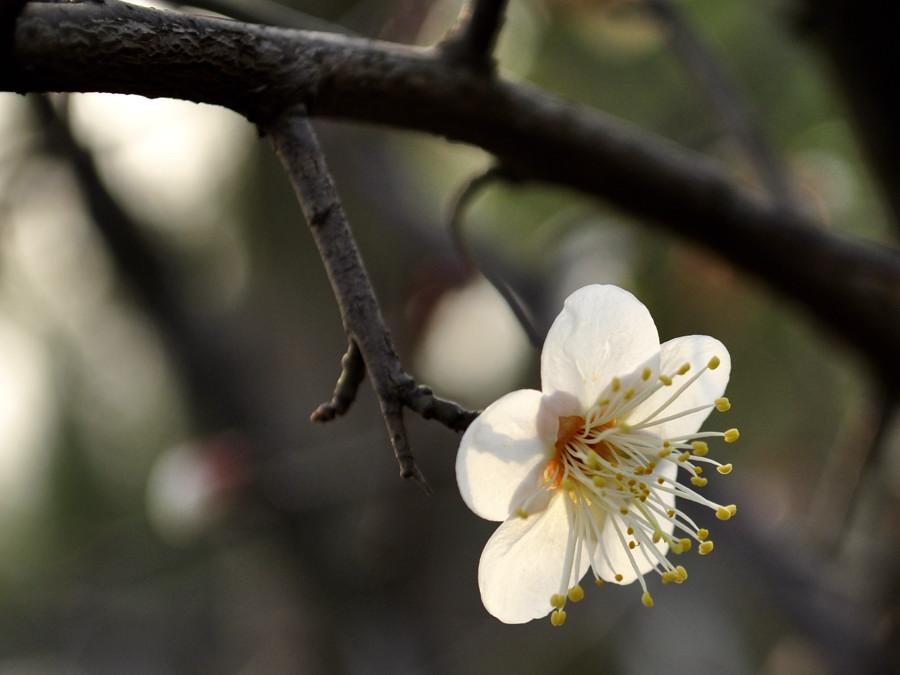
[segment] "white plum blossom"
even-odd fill
[[[580,600],[584,594],[580,582],[590,568],[597,585],[605,581],[621,584],[640,583],[646,607],[654,604],[643,576],[654,570],[665,582],[683,583],[687,576],[684,566],[672,564],[666,554],[687,552],[695,543],[700,554],[709,553],[714,545],[707,532],[676,506],[676,496],[709,507],[723,521],[736,513],[736,506],[716,504],[694,491],[707,483],[702,469],[713,467],[722,475],[732,469],[707,457],[706,437],[719,437],[730,443],[738,438],[738,430],[697,432],[713,408],[723,412],[731,406],[723,394],[730,375],[730,356],[719,340],[706,336],[685,336],[660,345],[657,330],[648,310],[633,295],[613,285],[590,285],[572,294],[550,329],[541,354],[541,389],[510,392],[486,408],[463,435],[456,463],[457,480],[463,500],[479,517],[503,522],[486,544],[479,565],[478,581],[485,608],[505,623],[522,623],[550,614],[553,625],[564,623],[566,602]],[[676,481],[679,469],[688,477],[685,483]]]

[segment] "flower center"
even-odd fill
[[[565,452],[567,446],[577,438],[587,438],[589,431],[598,433],[616,426],[616,420],[612,419],[590,430],[585,429],[586,420],[583,416],[574,415],[565,417],[559,417],[559,426],[555,446],[557,454]],[[605,440],[600,440],[594,443],[585,442],[585,445],[601,457],[609,461],[613,461],[613,453]]]

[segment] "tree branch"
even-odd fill
[[[447,62],[440,51],[424,50],[342,36],[324,35],[146,9],[109,1],[102,3],[29,3],[18,20],[13,49],[15,64],[0,70],[0,89],[19,91],[107,91],[178,98],[226,106],[258,122],[271,121],[291,105],[305,104],[310,114],[373,122],[432,133],[481,147],[522,177],[569,187],[606,199],[637,216],[648,218],[710,248],[801,304],[867,356],[888,384],[900,381],[900,360],[896,360],[896,345],[900,343],[900,256],[894,251],[836,234],[810,218],[783,210],[745,191],[715,162],[581,106],[520,83],[509,83]]]
[[[365,372],[365,363],[358,346],[354,340],[350,338],[348,349],[341,362],[342,366],[342,371],[335,388],[331,401],[320,405],[311,415],[311,421],[318,422],[327,422],[345,413],[355,399],[359,386],[364,378]]]
[[[496,44],[503,21],[507,0],[470,0],[463,8],[455,28],[440,45],[441,51],[451,60],[468,66],[493,71],[494,62],[491,56]]]
[[[726,134],[732,137],[746,155],[755,168],[761,183],[775,203],[786,209],[797,209],[797,199],[789,177],[780,161],[771,150],[757,121],[745,103],[735,83],[725,70],[711,48],[701,40],[676,4],[670,0],[643,0],[641,6],[658,21],[667,34],[672,49],[681,59],[688,73],[696,83],[698,90],[718,116]]]
[[[401,467],[401,477],[415,480],[426,492],[430,490],[412,455],[403,418],[403,400],[400,392],[413,385],[410,377],[402,371],[347,221],[334,184],[328,171],[316,136],[303,109],[294,109],[287,112],[266,128],[278,155],[287,170],[320,253],[340,309],[346,332],[365,364],[378,399],[396,457]],[[356,359],[352,346],[346,361],[351,367]],[[339,394],[345,388],[338,384]]]
[[[454,200],[448,224],[452,240],[469,271],[479,270],[505,301],[533,346],[538,349],[542,348],[545,336],[537,327],[532,316],[506,281],[489,265],[480,265],[467,242],[463,228],[463,217],[466,208],[478,192],[493,181],[514,179],[501,168],[494,166],[476,176],[467,182]]]

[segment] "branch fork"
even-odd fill
[[[325,422],[345,413],[352,403],[367,372],[379,401],[402,478],[413,479],[427,494],[432,492],[413,457],[403,417],[403,409],[407,407],[425,417],[435,419],[455,430],[464,430],[479,413],[464,410],[453,403],[436,398],[428,387],[420,386],[403,370],[384,321],[319,143],[303,107],[296,107],[286,111],[265,129],[290,177],[296,194],[323,261],[337,301],[349,342],[348,349],[342,360],[342,371],[330,402],[320,405],[310,418],[317,422]]]

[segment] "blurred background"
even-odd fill
[[[687,555],[688,582],[663,588],[648,576],[656,607],[644,609],[637,586],[591,588],[559,629],[546,620],[508,627],[485,613],[475,577],[480,551],[496,525],[476,518],[459,499],[453,469],[459,434],[407,414],[413,450],[436,495],[400,479],[375,398],[366,382],[347,416],[314,426],[308,416],[333,390],[346,342],[331,290],[289,184],[271,148],[244,119],[226,110],[182,102],[107,95],[28,96],[0,95],[0,673],[824,673],[889,671],[883,648],[896,631],[900,435],[861,359],[793,305],[713,254],[578,194],[540,186],[491,183],[472,196],[460,225],[480,267],[506,278],[545,330],[570,292],[588,283],[614,283],[632,291],[652,310],[662,339],[698,332],[722,339],[734,358],[727,425],[741,428],[740,443],[714,447],[715,457],[736,467],[730,476],[711,479],[708,492],[740,508],[728,524],[698,511],[718,545],[710,556]],[[601,109],[722,160],[746,183],[814,214],[830,228],[884,243],[896,242],[827,65],[799,28],[795,6],[787,0],[685,0],[671,3],[511,0],[497,55],[502,72]],[[492,160],[476,149],[406,132],[315,120],[326,154],[403,364],[419,381],[468,408],[480,408],[512,389],[538,386],[538,354],[493,286],[461,260],[447,226],[458,192]],[[435,43],[455,22],[462,0],[295,0],[291,7],[362,35],[424,45]],[[725,78],[728,94],[718,101],[701,72],[705,63]]]

